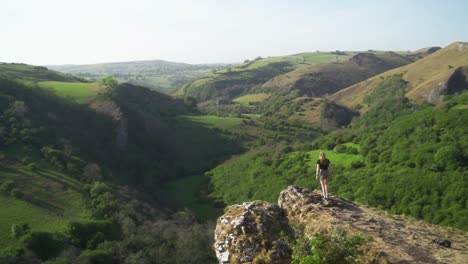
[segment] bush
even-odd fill
[[[445,168],[457,168],[460,158],[460,153],[456,147],[450,146],[446,146],[442,147],[435,153],[434,158],[435,161],[440,167]]]
[[[3,182],[0,186],[0,192],[6,193],[10,193],[11,190],[15,188],[15,182],[12,180],[7,180]]]
[[[365,162],[361,161],[357,160],[359,161],[354,161],[351,163],[351,167],[355,169],[360,168],[365,166]]]
[[[350,263],[358,263],[358,256],[362,253],[361,246],[371,240],[371,237],[359,235],[348,236],[346,232],[342,229],[336,228],[331,236],[320,235],[310,238],[303,237],[297,240],[293,247],[293,251],[292,264],[311,264],[334,263],[340,263],[345,264]]]
[[[98,164],[92,163],[87,165],[86,165],[83,170],[83,180],[86,182],[92,182],[99,181],[103,179],[103,177],[100,166]]]
[[[79,262],[82,263],[96,264],[107,263],[114,263],[112,251],[108,250],[103,250],[99,249],[101,250],[86,250],[82,252],[79,258]]]
[[[59,234],[54,234],[46,232],[32,232],[25,237],[22,242],[24,248],[33,251],[40,259],[45,260],[56,256],[63,250],[65,243],[64,238],[58,235]]]
[[[340,153],[346,153],[348,148],[347,147],[347,146],[340,144],[338,145],[334,148],[334,150],[335,152]]]
[[[27,165],[27,169],[33,172],[37,171],[38,167],[37,163],[32,162],[34,163],[30,163]]]
[[[23,194],[18,188],[14,188],[10,191],[10,195],[15,198],[20,198],[24,195]]]
[[[102,182],[95,182],[92,186],[90,190],[90,193],[91,197],[96,197],[104,193],[108,192],[112,192],[112,191],[111,187],[106,184]]]
[[[346,153],[356,155],[358,154],[358,149],[354,147],[348,146],[346,152]]]
[[[96,246],[98,242],[106,240],[115,240],[121,238],[121,233],[120,226],[109,221],[73,221],[69,223],[68,230],[68,236],[71,240],[71,242],[78,245],[82,248],[87,248],[87,246]],[[98,233],[102,233],[99,236]]]
[[[31,157],[27,156],[23,157],[21,160],[22,164],[26,165],[32,162],[33,161]]]
[[[15,224],[12,224],[11,227],[11,235],[13,238],[17,238],[23,235],[23,229],[21,228],[22,227]]]

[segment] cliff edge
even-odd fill
[[[290,263],[292,254],[291,247],[293,233],[290,225],[297,224],[304,226],[305,235],[311,237],[318,234],[330,234],[337,227],[344,229],[351,234],[362,233],[374,239],[363,247],[364,255],[359,258],[362,263],[467,263],[468,255],[468,234],[457,229],[438,226],[429,224],[402,216],[396,216],[362,206],[338,197],[333,197],[327,201],[322,201],[320,191],[294,186],[290,186],[281,192],[277,205],[265,202],[259,201],[226,207],[225,214],[218,219],[215,234],[215,250],[220,263]],[[448,239],[452,243],[450,248],[432,243],[436,239]]]

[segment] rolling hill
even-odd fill
[[[303,96],[322,96],[326,94],[333,94],[339,90],[385,71],[411,63],[412,61],[406,57],[393,52],[386,52],[382,53],[359,53],[344,61],[304,66],[282,75],[277,76],[262,85],[263,88],[279,93],[289,93],[293,91],[297,91]]]
[[[349,87],[329,97],[330,99],[349,108],[353,108],[359,105],[365,106],[364,99],[382,83],[386,77],[394,75],[400,75],[403,80],[407,82],[406,91],[406,95],[412,102],[421,103],[437,103],[441,101],[442,95],[456,93],[468,89],[467,79],[468,73],[468,43],[464,42],[456,42],[431,54],[411,64],[388,71]]]
[[[244,93],[248,92],[252,89],[260,86],[272,78],[290,71],[305,65],[311,65],[329,62],[333,60],[338,56],[341,59],[349,58],[350,54],[340,54],[316,52],[317,53],[304,53],[293,55],[280,57],[258,58],[251,61],[247,61],[240,65],[217,71],[205,77],[188,83],[181,87],[175,94],[177,96],[186,97],[188,96],[193,97],[200,102],[216,98],[224,98],[233,99]]]
[[[8,78],[17,80],[27,84],[28,82],[47,81],[77,82],[83,82],[83,81],[73,76],[61,73],[61,72],[50,70],[48,68],[41,66],[34,66],[25,64],[17,63],[0,63],[0,77]]]

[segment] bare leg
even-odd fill
[[[328,178],[324,178],[323,182],[325,183],[323,184],[324,190],[324,195],[325,195],[324,197],[328,199]]]
[[[323,198],[326,198],[326,179],[322,177],[321,176],[320,181],[321,185],[322,193]]]

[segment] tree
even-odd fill
[[[86,165],[83,170],[83,180],[87,182],[94,182],[102,180],[103,178],[101,170],[98,164],[94,163],[91,163],[91,164]]]
[[[15,101],[12,106],[14,114],[18,117],[19,117],[23,118],[27,112],[28,110],[27,106],[25,105],[24,101]]]
[[[102,79],[103,84],[108,86],[112,88],[116,87],[118,84],[118,83],[114,78],[113,80],[112,76],[107,76]]]
[[[452,146],[446,146],[442,147],[435,153],[434,158],[435,162],[440,166],[444,168],[454,168],[458,167],[458,165],[460,158],[460,153],[456,147]]]

